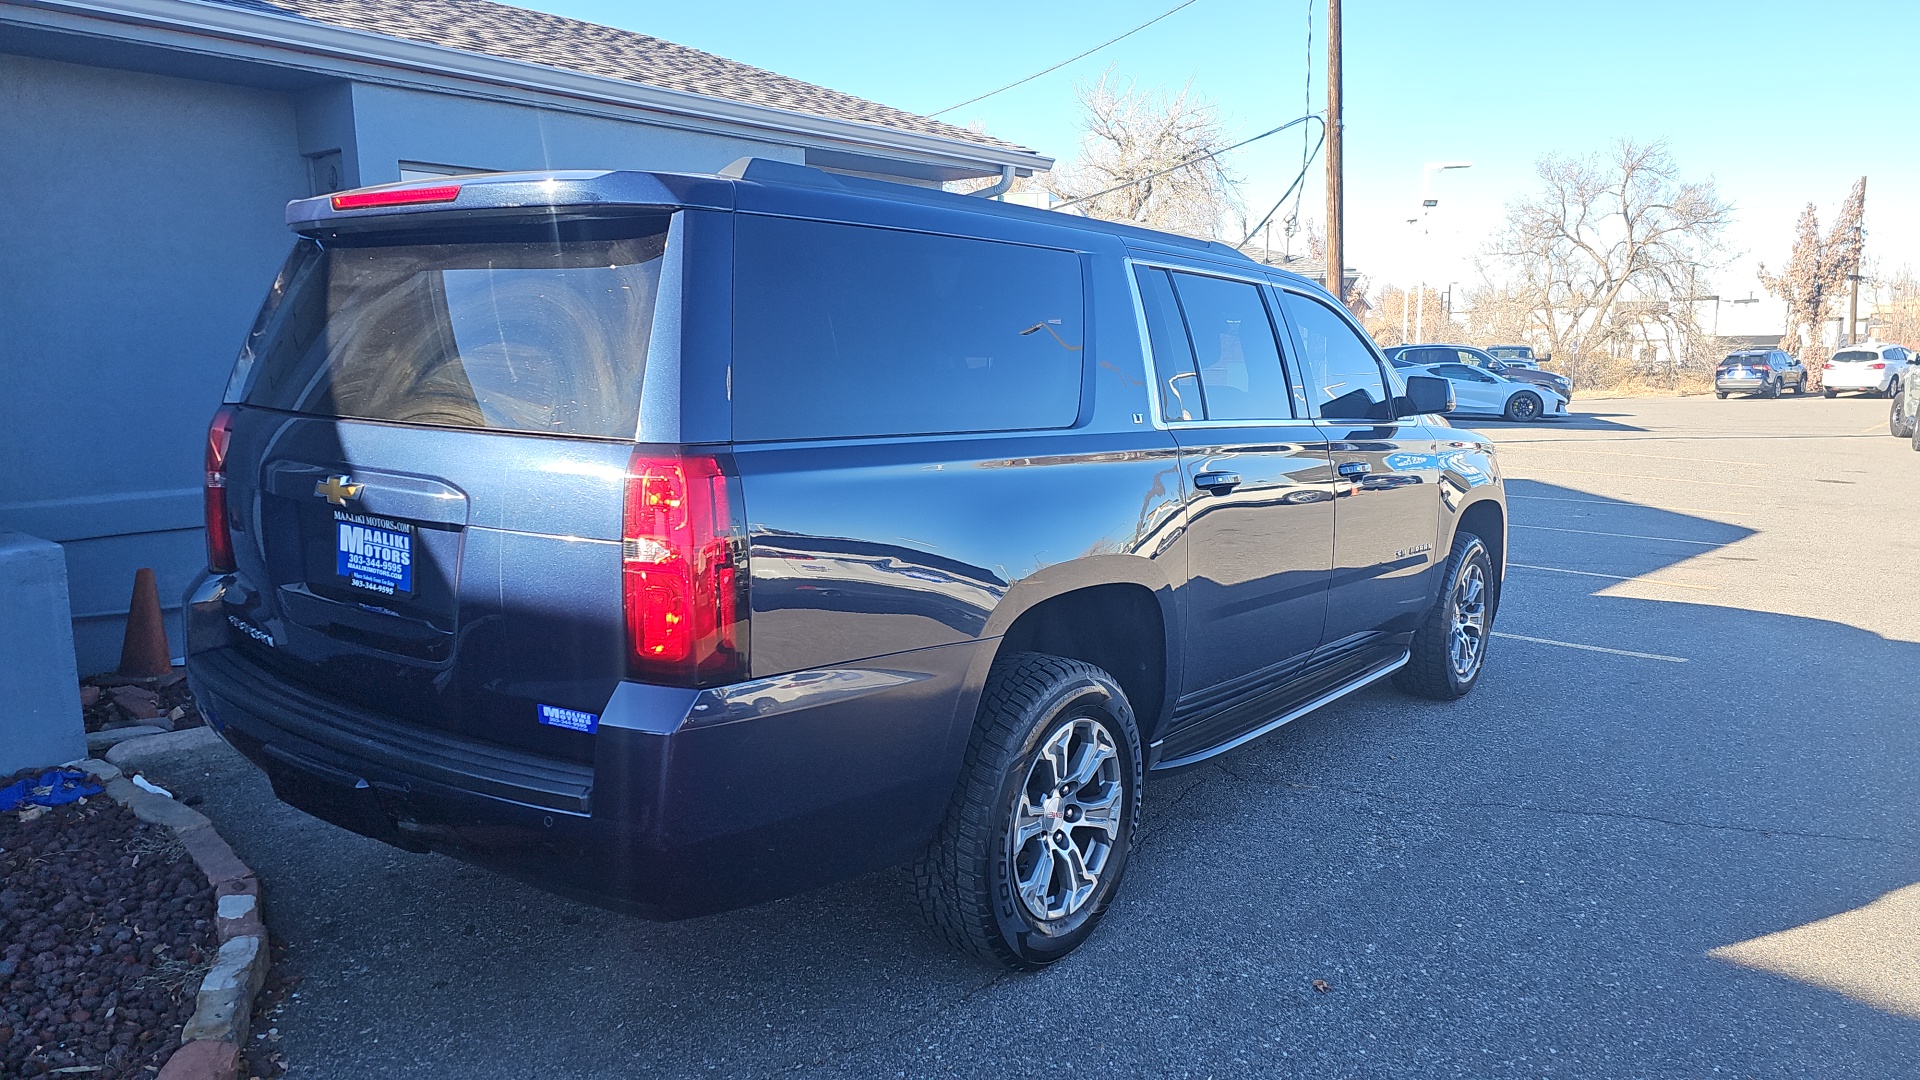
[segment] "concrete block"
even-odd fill
[[[209,751],[223,742],[211,727],[201,726],[176,731],[145,735],[138,739],[121,742],[107,750],[104,758],[111,764],[125,768],[159,755],[174,753],[196,753]]]
[[[67,763],[85,757],[87,750],[79,693],[64,555],[59,545],[17,532],[0,532],[0,777],[23,769]]]
[[[85,737],[88,752],[97,754],[130,739],[165,733],[163,728],[147,725],[136,725],[127,727],[87,733]]]

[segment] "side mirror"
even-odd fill
[[[1396,399],[1396,417],[1402,417],[1427,414],[1444,414],[1453,411],[1456,405],[1453,386],[1449,380],[1434,376],[1412,375],[1407,377],[1407,392],[1405,396]]]
[[[1494,360],[1489,366],[1488,370],[1498,375],[1505,375],[1509,368],[1509,365],[1499,360]]]
[[[1537,356],[1537,361],[1543,364],[1551,361],[1552,357],[1550,353],[1542,353]]]

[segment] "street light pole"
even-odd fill
[[[1432,176],[1435,172],[1473,167],[1472,163],[1464,161],[1430,162],[1423,165],[1421,187],[1421,205],[1419,249],[1416,256],[1420,264],[1418,276],[1419,280],[1416,308],[1416,339],[1425,341],[1424,324],[1425,273],[1430,269],[1427,264],[1429,254],[1428,221],[1431,210],[1437,206],[1438,200],[1429,195]]]

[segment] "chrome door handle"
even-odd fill
[[[1216,495],[1224,495],[1242,482],[1238,473],[1222,472],[1205,472],[1197,474],[1193,477],[1194,485]]]

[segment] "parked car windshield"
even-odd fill
[[[245,403],[304,414],[442,426],[622,438],[634,437],[666,235],[648,228],[646,234],[596,238],[516,238],[506,233],[484,242],[451,242],[322,244],[305,241],[241,358],[241,387]]]

